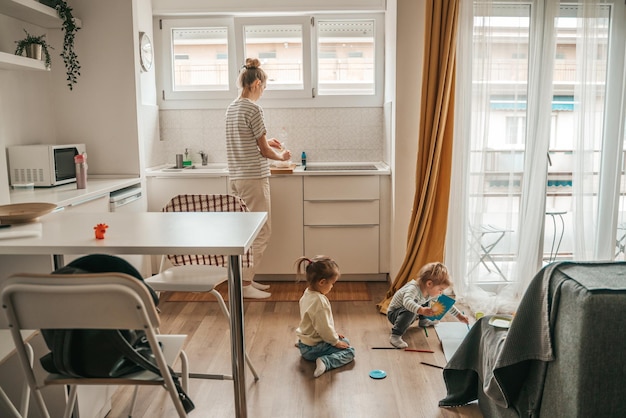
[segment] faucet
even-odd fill
[[[202,161],[202,165],[205,166],[208,164],[208,154],[203,151],[199,151],[199,153],[201,157]]]

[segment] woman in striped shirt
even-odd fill
[[[261,69],[259,60],[248,58],[239,75],[238,84],[240,95],[229,106],[226,113],[226,144],[230,191],[244,200],[250,211],[261,212],[268,212],[268,219],[252,245],[253,267],[243,270],[243,297],[262,299],[272,295],[266,291],[270,285],[254,282],[255,271],[260,264],[271,234],[270,197],[270,187],[269,183],[270,169],[268,159],[282,161],[291,160],[291,152],[283,148],[280,142],[275,138],[268,139],[262,109],[256,102],[262,95],[267,81],[267,74]]]

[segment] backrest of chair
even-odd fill
[[[97,274],[73,274],[69,275],[57,274],[44,275],[28,274],[16,274],[4,281],[0,287],[3,308],[10,325],[19,329],[134,329],[159,328],[159,318],[150,294],[143,284],[131,276],[121,273],[99,273]]]
[[[122,273],[96,273],[94,274],[17,274],[10,277],[0,284],[0,298],[2,302],[3,315],[6,315],[21,366],[42,416],[49,416],[44,400],[39,390],[40,386],[33,372],[20,331],[26,329],[122,329],[143,330],[155,359],[161,376],[180,417],[187,416],[178,395],[171,375],[156,337],[156,331],[159,326],[159,318],[150,293],[145,285],[135,277]],[[134,385],[145,380],[131,381]],[[72,379],[78,377],[70,373]],[[101,380],[98,384],[107,384]]]
[[[248,208],[243,200],[236,196],[228,194],[203,194],[199,195],[178,195],[171,199],[162,211],[167,212],[248,212]],[[167,255],[170,262],[175,265],[188,265],[193,264],[210,265],[226,267],[227,265],[228,257],[223,255]],[[253,262],[253,256],[249,249],[242,258],[242,266],[248,268],[252,266]],[[207,231],[208,235],[212,231]]]

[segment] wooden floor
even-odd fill
[[[246,367],[246,397],[248,418],[324,418],[345,417],[354,418],[483,417],[477,405],[446,409],[437,406],[439,400],[446,395],[441,369],[421,365],[420,361],[444,365],[445,360],[434,329],[430,327],[429,338],[418,328],[411,328],[405,337],[411,348],[435,350],[435,354],[386,350],[372,350],[377,346],[389,346],[388,340],[391,327],[385,316],[378,313],[375,304],[382,299],[388,286],[381,282],[368,282],[372,301],[332,301],[335,322],[338,332],[344,334],[356,349],[356,358],[352,364],[328,372],[317,378],[313,378],[314,363],[302,360],[295,345],[295,330],[299,321],[298,302],[244,302],[246,348],[260,376],[256,383]],[[166,302],[161,305],[162,333],[179,333],[189,335],[184,349],[188,355],[192,372],[230,374],[229,325],[216,303],[188,302]],[[233,381],[191,379],[189,393],[196,406],[190,417],[235,417]],[[134,417],[176,417],[175,411],[162,388],[141,388]],[[127,417],[132,388],[119,388],[113,398],[113,406],[108,418]],[[380,368],[388,373],[386,379],[376,380],[369,377],[369,371]]]

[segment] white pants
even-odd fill
[[[231,193],[243,199],[247,206],[250,212],[267,212],[268,216],[267,220],[252,245],[253,264],[252,268],[243,268],[243,281],[252,281],[257,270],[261,263],[264,252],[269,242],[271,231],[271,204],[269,178],[266,177],[261,179],[242,179],[230,180],[230,189]]]

